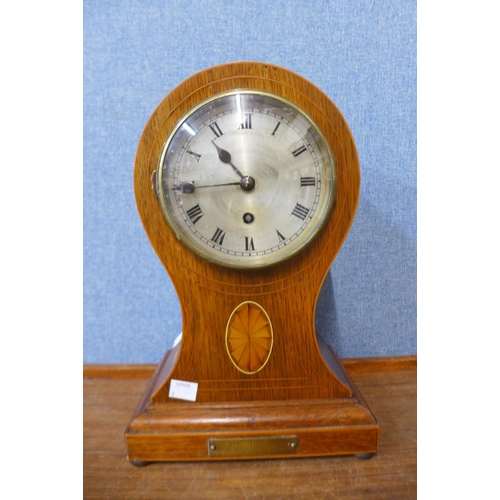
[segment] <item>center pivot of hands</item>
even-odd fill
[[[253,177],[249,176],[246,176],[241,179],[240,184],[241,188],[245,191],[250,191],[254,189],[255,185],[255,181]]]

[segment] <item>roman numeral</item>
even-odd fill
[[[280,242],[284,241],[286,239],[277,229],[276,232],[278,236]]]
[[[194,156],[197,161],[198,163],[201,157],[201,154],[198,154],[194,152],[189,149],[188,148],[186,152],[191,155]]]
[[[217,228],[211,240],[212,241],[219,245],[222,245],[226,234],[227,233],[219,228]]]
[[[300,185],[301,187],[310,186],[315,186],[315,178],[313,177],[301,177],[300,181]]]
[[[188,210],[187,209],[186,213],[193,224],[195,224],[202,218],[204,214],[201,209],[199,205],[199,203]]]
[[[303,220],[305,219],[310,209],[303,206],[298,203],[297,203],[294,209],[291,214]]]
[[[303,144],[302,146],[298,148],[294,151],[292,153],[293,156],[296,157],[300,155],[301,154],[306,151],[306,148]]]
[[[252,237],[245,236],[245,250],[248,251],[254,251],[255,249],[254,243]]]
[[[220,128],[216,121],[214,123],[209,125],[209,127],[212,131],[216,137],[217,138],[224,134],[223,133]]]
[[[243,122],[240,124],[239,129],[252,129],[252,114],[250,113],[243,115]]]
[[[275,136],[276,133],[281,123],[282,122],[278,122],[276,126],[271,134],[273,136]]]

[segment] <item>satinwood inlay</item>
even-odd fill
[[[254,302],[244,302],[237,307],[230,316],[226,332],[226,344],[229,356],[231,360],[238,370],[248,374],[256,373],[264,367],[270,357],[273,341],[273,332],[271,323],[267,314],[261,306]]]

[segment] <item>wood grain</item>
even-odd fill
[[[413,499],[417,498],[416,425],[416,371],[414,366],[403,370],[385,370],[386,363],[380,362],[383,371],[366,371],[353,373],[354,381],[377,416],[381,430],[379,453],[369,460],[360,460],[354,457],[337,457],[290,460],[285,459],[223,462],[157,463],[141,468],[134,467],[127,461],[124,430],[147,384],[144,378],[84,378],[83,479],[83,495],[85,499],[165,499],[269,499],[331,499],[340,498],[344,500],[365,499]],[[115,365],[111,371],[130,374],[129,367],[125,366],[117,370]]]
[[[168,387],[171,379],[195,381],[199,384],[199,401],[203,402],[350,397],[352,391],[333,375],[319,354],[314,327],[314,310],[323,281],[353,222],[359,194],[360,176],[358,156],[352,135],[346,122],[333,102],[319,89],[297,74],[273,65],[249,62],[225,64],[204,70],[187,79],[169,93],[159,105],[146,125],[137,149],[134,174],[134,184],[137,206],[144,227],[152,245],[170,277],[178,295],[183,319],[183,340],[181,350],[172,370],[151,397],[152,404],[169,404]],[[186,248],[176,236],[166,221],[151,183],[152,174],[156,170],[163,146],[170,132],[186,112],[205,99],[234,89],[253,89],[271,92],[294,102],[309,114],[322,130],[336,159],[337,173],[336,200],[325,226],[305,250],[285,262],[265,269],[245,270],[225,268],[208,262]],[[258,303],[269,314],[275,334],[272,354],[264,368],[251,376],[236,369],[226,351],[225,335],[228,318],[239,305],[247,301]],[[253,388],[249,392],[249,380]],[[231,379],[231,385],[224,384]]]
[[[414,355],[406,356],[379,357],[363,358],[343,358],[342,362],[349,373],[367,373],[389,371],[395,371],[414,370],[417,366],[417,357]],[[132,378],[139,379],[150,379],[153,375],[157,366],[156,364],[85,364],[83,367],[83,378],[109,378],[128,379]]]
[[[207,443],[214,439],[230,440],[235,443],[251,439],[254,444],[244,456],[239,453],[230,456],[226,455],[225,459],[277,458],[281,456],[265,450],[257,442],[280,435],[298,440],[297,452],[287,458],[376,453],[379,446],[379,426],[369,407],[333,349],[322,342],[320,344],[324,361],[339,382],[351,391],[348,397],[284,399],[245,399],[238,401],[229,396],[225,401],[208,402],[198,395],[195,401],[184,401],[173,398],[163,403],[154,400],[154,395],[173,366],[178,353],[178,348],[168,351],[158,366],[125,432],[129,460],[133,462],[220,460],[220,456],[214,457],[210,455]],[[296,380],[275,380],[271,389],[282,386],[286,388],[301,381],[299,375]],[[218,391],[231,391],[232,386],[237,388],[238,381],[226,380]],[[249,379],[247,390],[249,394],[262,393],[261,388]]]

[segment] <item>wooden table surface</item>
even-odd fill
[[[416,385],[416,357],[397,363],[376,362],[372,363],[344,363],[380,424],[381,436],[379,453],[369,460],[363,460],[353,457],[336,457],[303,459],[181,463],[156,463],[143,467],[134,467],[127,461],[124,437],[124,430],[146,387],[152,367],[130,369],[121,367],[84,367],[83,491],[85,499],[246,499],[415,499],[417,494]]]

